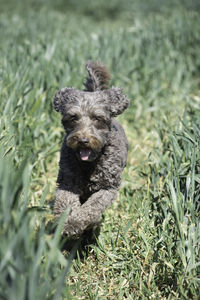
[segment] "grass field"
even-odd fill
[[[200,1],[165,1],[151,0],[147,1],[115,0],[105,1],[67,0],[52,1],[38,0],[11,1],[0,0],[0,95],[1,99],[0,142],[0,300],[79,299],[130,299],[199,299],[200,291],[200,86]],[[61,235],[63,219],[54,231],[52,219],[51,202],[54,197],[58,169],[59,151],[64,132],[60,124],[60,117],[52,108],[52,100],[55,92],[63,86],[81,88],[86,72],[84,66],[87,59],[100,60],[107,65],[112,74],[112,85],[122,87],[131,100],[131,106],[119,119],[127,134],[130,146],[127,166],[123,174],[122,186],[118,198],[105,213],[105,220],[96,244],[90,247],[88,255],[72,260],[75,250],[70,254],[61,249]]]

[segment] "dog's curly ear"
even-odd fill
[[[62,113],[63,112],[63,108],[64,104],[65,104],[72,98],[75,91],[75,89],[73,88],[63,88],[57,92],[56,93],[54,97],[53,104],[54,109],[58,112]]]
[[[126,95],[124,94],[122,89],[114,87],[104,92],[107,94],[107,100],[110,107],[110,112],[112,117],[114,117],[120,114],[129,106],[130,102]]]

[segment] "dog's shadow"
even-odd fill
[[[61,240],[60,248],[63,253],[66,257],[70,255],[73,259],[77,259],[78,257],[81,259],[88,257],[92,248],[92,245],[97,245],[97,239],[100,233],[100,225],[99,227],[85,231],[80,238],[76,239],[69,238],[63,237]]]
[[[102,215],[102,220],[99,224],[99,225],[94,228],[89,229],[84,232],[81,237],[76,239],[67,237],[66,236],[62,236],[60,241],[59,244],[59,248],[66,257],[72,257],[72,259],[76,259],[78,257],[82,259],[86,257],[91,254],[90,253],[92,248],[92,245],[98,245],[98,244],[97,240],[100,233],[101,227],[102,224],[104,219],[104,215]],[[53,218],[50,218],[47,223],[45,227],[48,234],[54,234],[56,230],[56,227]],[[53,205],[54,201],[53,200],[49,202],[50,209],[53,210]]]

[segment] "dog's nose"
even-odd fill
[[[79,138],[78,143],[81,145],[85,145],[89,144],[89,139],[87,138]]]

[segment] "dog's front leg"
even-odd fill
[[[69,216],[65,225],[66,231],[68,225],[70,229],[72,226],[76,235],[78,236],[82,234],[84,230],[93,226],[96,224],[98,224],[104,211],[111,205],[112,201],[116,198],[117,193],[116,189],[104,190],[103,189],[99,191],[90,196],[86,202],[76,210],[73,210],[71,214]]]
[[[54,215],[56,219],[60,217],[68,208],[69,210],[66,222],[65,223],[63,233],[69,236],[71,236],[76,235],[76,231],[74,229],[73,224],[69,224],[67,220],[71,218],[70,217],[74,212],[78,211],[81,206],[80,199],[79,195],[67,190],[57,189],[56,193],[55,194],[55,199],[53,211],[54,211]]]
[[[55,217],[57,218],[61,216],[60,215],[66,211],[66,209],[69,209],[69,215],[73,212],[71,211],[78,209],[81,205],[80,201],[79,200],[79,195],[67,190],[57,189],[55,196],[54,209],[53,207]]]

